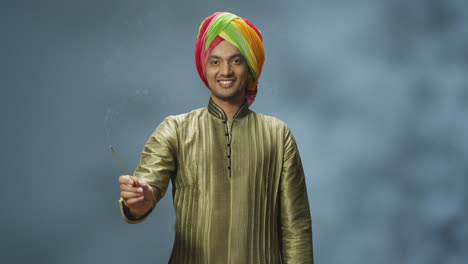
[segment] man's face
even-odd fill
[[[247,86],[251,78],[246,61],[237,48],[227,41],[223,41],[215,47],[208,58],[206,68],[206,77],[212,94],[213,100],[217,99],[233,103],[242,103],[244,99]]]

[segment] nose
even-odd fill
[[[230,63],[226,62],[227,63],[222,63],[220,70],[220,74],[223,76],[230,76],[232,73],[232,71]]]

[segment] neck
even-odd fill
[[[237,113],[244,102],[244,98],[240,98],[240,100],[231,100],[227,101],[214,97],[216,96],[211,96],[211,98],[216,105],[218,105],[224,112],[226,114],[227,120],[232,120],[235,114]]]

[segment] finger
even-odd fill
[[[139,193],[143,193],[143,188],[141,187],[135,187],[124,184],[121,184],[120,187],[121,191],[125,191]]]
[[[141,197],[135,198],[131,198],[127,200],[126,201],[126,202],[129,207],[134,206],[139,203],[143,202],[144,201],[144,197],[142,195]]]
[[[133,182],[130,175],[123,175],[119,177],[119,183],[124,184],[133,185]]]
[[[122,191],[121,193],[121,197],[126,200],[133,198],[143,197],[142,196],[142,194],[133,192]]]
[[[141,184],[138,178],[134,176],[132,178],[133,182],[134,180],[134,184],[136,187],[140,187],[141,185]]]

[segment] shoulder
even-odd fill
[[[155,140],[166,144],[171,146],[175,149],[177,149],[179,134],[180,131],[187,127],[191,120],[195,120],[199,118],[197,117],[203,116],[206,111],[206,106],[205,108],[201,108],[190,111],[191,112],[175,115],[170,115],[164,118],[164,119],[156,128],[153,133],[151,137]]]
[[[208,111],[206,107],[195,109],[189,112],[175,115],[170,115],[164,118],[165,119],[161,122],[156,130],[157,131],[163,130],[167,134],[177,135],[179,132],[188,130],[186,128],[194,127],[194,123],[200,122],[202,120],[206,120],[207,114],[208,116]]]
[[[201,108],[195,109],[189,112],[180,114],[167,116],[162,122],[161,124],[166,124],[171,126],[175,128],[183,126],[188,122],[199,119],[199,118],[204,116],[207,114],[207,110],[206,106]]]
[[[251,114],[254,120],[261,123],[266,127],[273,129],[282,131],[290,133],[290,129],[287,124],[283,121],[276,117],[264,114],[251,111]]]
[[[264,128],[265,133],[269,133],[271,135],[275,135],[275,137],[286,145],[295,144],[295,139],[291,130],[289,126],[283,121],[276,117],[255,112],[251,111],[253,121],[254,119],[258,124],[258,125]]]

